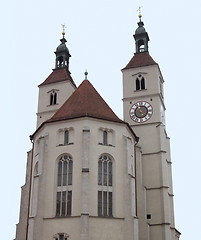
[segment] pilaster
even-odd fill
[[[82,188],[81,199],[81,228],[80,239],[83,240],[88,240],[89,238],[89,153],[90,135],[90,131],[88,128],[84,128],[82,132],[82,177]]]

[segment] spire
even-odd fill
[[[61,43],[57,48],[55,52],[56,56],[55,69],[66,68],[68,71],[69,69],[69,59],[71,56],[67,47],[66,44],[67,41],[64,36],[65,36],[65,27],[66,29],[65,25],[62,25],[63,29],[62,33],[63,37],[64,38],[60,39]]]
[[[148,34],[145,29],[144,26],[144,24],[142,20],[140,19],[142,18],[141,9],[143,7],[139,7],[138,12],[139,10],[139,17],[138,28],[136,30],[134,36],[133,34],[135,41],[136,49],[136,53],[147,52],[148,52],[148,44],[149,38]]]

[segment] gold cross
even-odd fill
[[[141,10],[142,6],[139,6],[140,7],[136,10],[140,13],[138,14],[141,14]]]
[[[65,24],[61,24],[61,25],[63,29],[62,35],[64,36],[65,34],[65,28],[66,28]]]
[[[139,17],[141,20],[142,15],[141,14],[141,10],[142,6],[139,6],[138,10],[137,8],[137,12],[139,12]]]

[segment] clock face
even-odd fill
[[[153,113],[153,109],[151,105],[147,102],[143,101],[142,101],[135,103],[131,108],[129,114],[130,112],[130,116],[132,120],[138,123],[141,123],[146,121],[150,119]]]

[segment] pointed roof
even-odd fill
[[[58,69],[53,69],[53,72],[49,75],[45,81],[38,86],[38,87],[43,86],[49,84],[55,83],[63,81],[70,80],[75,87],[76,87],[76,86],[71,76],[69,71],[65,68],[62,68]]]
[[[124,124],[128,127],[134,136],[138,143],[139,139],[133,131],[129,124],[128,123],[123,121],[116,116],[116,115],[100,95],[93,86],[88,80],[84,80],[80,85],[66,101],[52,117],[48,120],[42,123],[39,127],[30,137],[31,141],[32,140],[34,136],[44,125],[48,123],[66,120],[84,117],[88,117],[105,120],[119,123]]]
[[[142,53],[138,53],[133,56],[133,57],[123,70],[125,69],[136,68],[146,66],[153,65],[157,65],[157,64],[149,54],[149,52],[140,52]]]
[[[88,80],[84,80],[80,85],[70,97],[53,116],[52,118],[47,121],[47,122],[51,122],[64,120],[83,117],[89,117],[101,119],[118,122],[123,123],[123,121],[119,119],[109,106],[107,104]]]

